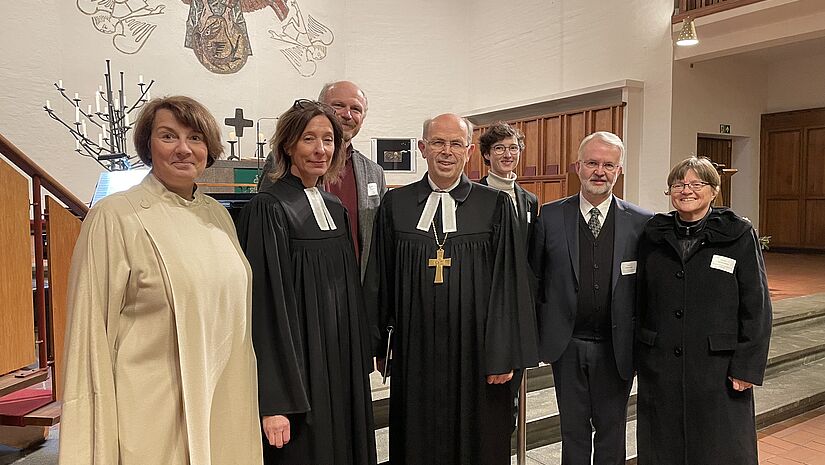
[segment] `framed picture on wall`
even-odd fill
[[[417,139],[413,138],[372,138],[371,158],[386,171],[416,173],[415,153],[417,145]]]

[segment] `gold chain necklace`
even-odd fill
[[[431,222],[432,227],[436,244],[438,248],[436,252],[436,257],[434,258],[428,259],[428,267],[435,267],[435,273],[434,284],[440,284],[444,282],[443,271],[443,267],[451,267],[451,258],[444,258],[444,246],[449,232],[445,232],[444,238],[442,242],[439,242],[436,229],[434,222]]]

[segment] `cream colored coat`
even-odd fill
[[[262,462],[257,400],[256,363],[251,341],[251,276],[249,266],[237,242],[234,226],[224,207],[198,191],[190,202],[165,189],[150,173],[139,186],[104,199],[88,213],[74,252],[70,280],[63,412],[60,439],[60,464],[65,465],[189,465],[254,465]]]

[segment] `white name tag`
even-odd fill
[[[637,268],[637,261],[633,260],[635,261],[630,261],[622,262],[620,266],[621,274],[626,275],[636,274]]]
[[[736,263],[736,260],[731,258],[719,255],[713,255],[710,267],[716,269],[727,272],[733,274]]]
[[[377,196],[379,195],[377,183],[368,183],[367,186],[367,192],[368,196]]]
[[[529,210],[527,213],[527,223],[530,224],[531,222],[531,213]]]

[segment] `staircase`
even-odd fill
[[[780,300],[773,303],[774,318],[770,352],[764,385],[755,388],[756,422],[759,429],[825,405],[825,293]],[[543,366],[528,370],[527,420],[527,465],[561,463],[561,441],[559,419],[550,366]],[[388,403],[389,389],[381,384],[380,377],[374,373],[372,379],[377,446],[379,463],[388,460]],[[636,464],[636,387],[634,383],[628,407],[627,442],[627,464]],[[511,463],[516,464],[515,454]]]

